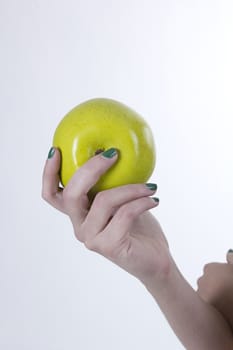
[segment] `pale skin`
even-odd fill
[[[204,275],[198,281],[198,291],[195,291],[185,279],[179,270],[170,252],[167,240],[159,223],[149,210],[157,206],[158,202],[151,198],[155,192],[151,190],[144,184],[131,184],[118,187],[98,193],[91,202],[88,193],[101,176],[117,161],[117,154],[111,158],[107,158],[100,154],[93,157],[77,171],[64,189],[59,187],[60,151],[55,149],[54,155],[46,161],[43,177],[42,197],[55,208],[69,216],[73,226],[75,237],[86,246],[85,247],[102,255],[137,278],[152,295],[175,333],[187,350],[233,350],[233,314],[232,310],[233,300],[232,296],[233,292],[233,258],[228,254],[227,263],[206,266]]]

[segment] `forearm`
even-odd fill
[[[171,327],[186,349],[191,350],[229,350],[233,349],[233,334],[227,322],[219,312],[214,307],[209,304],[204,302],[184,278],[179,271],[175,264],[174,264],[165,277],[158,279],[146,284],[146,287],[158,304],[161,310],[167,319]]]

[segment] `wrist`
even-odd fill
[[[166,290],[173,290],[179,279],[182,277],[170,253],[169,248],[166,255],[163,259],[161,257],[161,260],[160,265],[158,269],[144,278],[140,279],[141,281],[149,292],[154,296],[158,294],[159,293],[163,293],[165,289]]]

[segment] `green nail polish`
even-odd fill
[[[55,148],[53,147],[51,147],[49,152],[48,155],[48,159],[51,159],[53,156],[55,152]]]
[[[102,157],[103,156],[106,158],[112,158],[117,154],[117,150],[115,148],[111,148],[107,150],[102,153]]]
[[[146,186],[152,191],[156,191],[157,189],[157,184],[151,183],[146,183]]]
[[[155,197],[152,197],[153,200],[157,203],[159,203],[159,198]]]
[[[233,249],[229,249],[228,252],[229,253],[233,253]]]

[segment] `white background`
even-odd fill
[[[87,251],[74,237],[69,219],[43,202],[40,196],[42,171],[52,140],[54,130],[63,115],[80,102],[95,97],[110,97],[125,103],[143,115],[152,127],[157,147],[157,166],[150,181],[158,184],[159,207],[153,210],[154,215],[159,219],[170,243],[172,253],[181,271],[194,288],[205,263],[212,261],[224,261],[226,251],[233,246],[232,234],[233,228],[232,204],[233,200],[233,101],[233,0],[143,0],[87,0],[83,1],[65,0],[1,0],[0,5],[0,87],[1,211],[0,250],[0,348],[6,350],[70,350],[169,349],[178,350],[182,348],[153,299],[136,279],[95,253]]]

